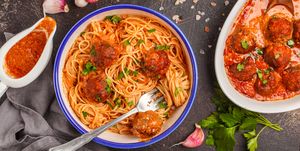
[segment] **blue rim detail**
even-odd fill
[[[59,82],[58,78],[59,74],[58,71],[62,53],[67,42],[70,37],[78,27],[92,17],[101,13],[108,11],[119,9],[133,9],[143,11],[154,15],[158,17],[164,21],[172,27],[178,34],[184,43],[187,48],[188,52],[191,62],[193,73],[193,85],[191,89],[191,94],[188,103],[183,112],[174,124],[170,127],[164,132],[157,136],[146,142],[130,143],[117,143],[98,138],[93,139],[94,142],[110,147],[114,148],[127,149],[139,148],[147,146],[157,142],[168,136],[171,133],[180,125],[188,114],[194,101],[197,89],[198,81],[198,72],[196,60],[194,55],[193,50],[187,39],[177,25],[175,24],[169,19],[165,16],[151,9],[140,6],[128,4],[118,4],[120,5],[111,6],[99,9],[87,15],[77,22],[70,30],[66,35],[61,44],[58,50],[55,61],[54,66],[54,70],[53,77],[55,93],[60,107],[64,114],[72,125],[78,131],[82,134],[88,132],[78,124],[68,111],[62,99],[62,95],[59,89]]]

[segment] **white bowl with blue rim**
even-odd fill
[[[90,130],[87,126],[83,124],[73,111],[70,105],[66,95],[64,93],[62,85],[62,71],[65,60],[68,52],[72,45],[75,40],[86,27],[94,20],[103,20],[106,16],[113,15],[120,15],[124,14],[135,15],[140,15],[156,19],[163,25],[170,29],[173,33],[180,41],[182,45],[185,55],[188,69],[190,73],[191,85],[190,95],[188,99],[185,104],[178,108],[176,110],[171,116],[163,125],[161,133],[150,140],[145,142],[141,142],[137,137],[125,135],[122,135],[108,131],[106,131],[94,139],[93,140],[94,142],[110,147],[115,148],[128,149],[144,147],[150,145],[159,141],[165,138],[177,128],[183,121],[188,114],[194,101],[197,89],[198,79],[198,75],[197,66],[194,54],[191,46],[181,30],[169,19],[163,15],[151,9],[140,6],[125,4],[121,4],[107,7],[99,9],[87,15],[77,22],[71,29],[67,34],[63,40],[58,50],[54,66],[54,86],[57,99],[60,107],[67,118],[72,125],[81,133],[85,133]]]
[[[248,97],[240,93],[233,87],[228,78],[225,70],[224,61],[224,51],[226,44],[226,39],[230,34],[236,20],[244,6],[248,1],[246,0],[237,1],[237,2],[231,11],[226,20],[223,26],[220,34],[218,40],[216,48],[215,57],[215,70],[217,79],[219,84],[221,88],[225,94],[232,102],[241,107],[251,111],[263,113],[278,113],[285,112],[293,110],[300,108],[300,95],[295,96],[291,98],[283,100],[271,101],[259,101]]]

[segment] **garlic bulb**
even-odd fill
[[[66,2],[66,0],[45,0],[43,4],[43,6],[44,12],[50,14],[54,14],[64,12],[69,12],[69,8]]]
[[[85,0],[75,0],[75,5],[79,7],[84,7],[89,3]]]

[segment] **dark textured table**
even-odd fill
[[[194,124],[201,119],[206,117],[215,109],[209,98],[213,95],[213,85],[216,81],[214,70],[214,57],[215,47],[219,32],[219,29],[223,24],[228,14],[236,1],[237,0],[229,0],[230,4],[225,6],[224,0],[215,0],[216,6],[213,7],[210,0],[201,0],[195,5],[192,0],[188,0],[182,4],[175,6],[175,0],[162,0],[158,1],[152,0],[120,0],[120,2],[113,0],[101,0],[95,4],[91,4],[83,8],[79,8],[75,6],[73,0],[69,0],[70,12],[54,15],[50,15],[57,20],[58,27],[54,42],[54,50],[51,64],[54,60],[54,57],[62,39],[67,32],[80,18],[97,9],[103,7],[123,3],[128,3],[145,6],[158,11],[162,5],[164,9],[159,11],[170,18],[175,15],[181,16],[183,21],[178,24],[178,25],[186,35],[192,45],[197,60],[199,72],[199,83],[197,97],[189,114],[183,123],[171,135],[159,142],[148,147],[139,150],[184,150],[182,146],[168,148],[174,144],[186,138],[194,129]],[[263,151],[300,151],[300,110],[285,113],[264,115],[274,122],[278,122],[282,126],[284,130],[278,133],[270,129],[265,130],[260,136],[258,150]],[[17,33],[30,26],[43,16],[41,4],[43,0],[0,0],[0,47],[5,41],[3,32]],[[246,144],[244,139],[239,133],[236,137],[236,143],[235,150],[246,150]],[[213,148],[203,145],[193,150],[213,150]],[[201,20],[196,20],[196,16],[199,12],[197,11],[205,12],[205,15],[201,16]],[[209,32],[204,32],[205,25],[209,28]],[[1,100],[5,99],[4,95]]]

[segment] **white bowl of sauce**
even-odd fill
[[[229,15],[223,27],[218,40],[215,57],[215,69],[218,81],[222,89],[229,99],[239,106],[252,111],[264,113],[276,113],[289,111],[300,108],[300,90],[295,89],[300,85],[296,80],[300,78],[296,68],[300,63],[300,56],[297,54],[300,52],[299,45],[297,41],[293,30],[297,28],[295,25],[300,18],[298,7],[300,3],[298,1],[294,1],[295,10],[294,15],[290,14],[284,6],[276,6],[267,12],[265,11],[268,4],[268,0],[250,0],[248,1],[238,1]],[[295,80],[293,88],[288,81]],[[285,73],[293,75],[286,79]],[[275,52],[281,52],[277,56]],[[291,42],[291,39],[296,40]]]
[[[0,97],[5,92],[8,87],[17,88],[23,87],[29,84],[39,76],[46,66],[51,56],[53,44],[53,37],[56,31],[56,24],[55,20],[49,17],[45,17],[41,19],[31,27],[19,33],[9,40],[1,47],[0,52],[0,89]]]

